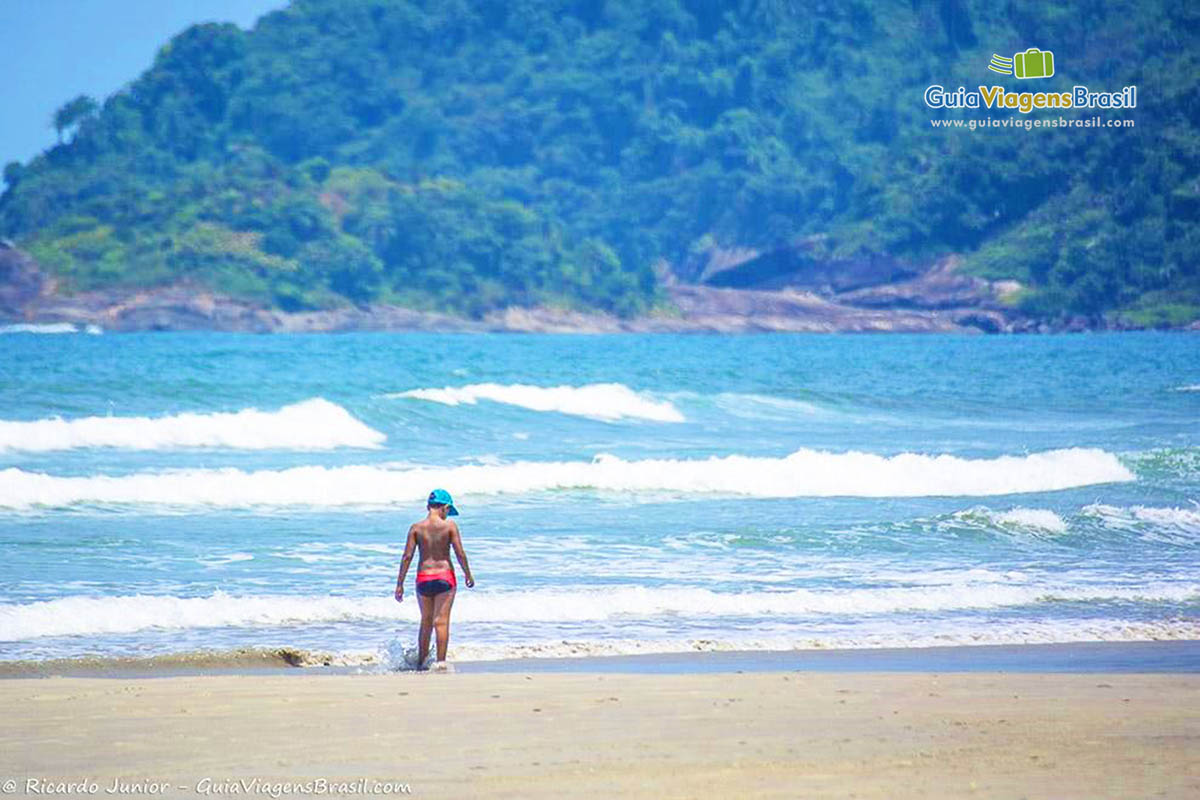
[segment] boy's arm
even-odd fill
[[[460,533],[456,523],[452,523],[451,542],[458,560],[463,570],[465,577],[465,582],[468,588],[473,588],[474,581],[462,543]]]
[[[405,579],[416,548],[416,525],[410,527],[404,552],[400,566],[395,594],[395,598],[398,602],[403,600],[404,587]]]

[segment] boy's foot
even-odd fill
[[[441,662],[436,662],[432,667],[430,671],[442,673],[454,673],[454,666],[447,662],[443,661]]]

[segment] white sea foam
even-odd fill
[[[624,460],[604,454],[589,462],[528,462],[436,468],[392,469],[378,466],[300,467],[277,471],[248,472],[237,469],[192,470],[113,476],[61,477],[11,468],[0,472],[0,507],[67,506],[81,503],[191,505],[226,507],[384,505],[423,498],[431,485],[451,486],[457,495],[489,495],[584,489],[622,493],[719,494],[767,498],[816,496],[904,497],[925,496],[985,496],[1051,491],[1087,485],[1134,480],[1134,476],[1111,454],[1098,450],[1072,449],[990,459],[969,459],[908,453],[889,457],[854,452],[839,454],[803,449],[783,458],[732,456],[699,460]]]
[[[503,644],[454,644],[451,657],[457,661],[485,661],[534,658],[571,658],[701,652],[762,652],[999,645],[1054,644],[1088,642],[1125,642],[1191,640],[1200,639],[1200,623],[1180,620],[1157,622],[1133,622],[1118,620],[990,623],[985,627],[939,624],[922,620],[917,629],[898,627],[885,632],[833,633],[799,636],[651,639],[606,638],[602,639],[555,639]],[[411,669],[412,665],[399,656],[406,640],[398,640],[377,653],[356,653],[347,657],[365,665],[381,664],[388,669]]]
[[[658,618],[709,620],[744,616],[756,619],[805,619],[844,615],[861,616],[913,612],[925,613],[1027,606],[1056,601],[1098,602],[1115,600],[1152,603],[1193,601],[1200,597],[1199,584],[1150,584],[1138,587],[1104,586],[1052,587],[1023,584],[963,584],[835,590],[801,590],[725,593],[699,588],[652,588],[540,589],[521,591],[480,591],[464,595],[455,606],[455,621],[493,623],[606,623]],[[389,597],[301,596],[280,595],[238,596],[218,592],[202,598],[149,595],[75,596],[23,604],[0,605],[0,641],[17,641],[46,636],[127,633],[154,628],[172,629],[310,625],[320,623],[417,620],[416,604],[398,605]]]
[[[542,387],[522,384],[505,385],[492,383],[481,383],[461,387],[425,388],[388,395],[386,397],[418,399],[454,406],[462,404],[474,405],[481,399],[543,412],[555,412],[607,421],[614,421],[629,418],[665,422],[682,422],[686,419],[672,403],[655,399],[619,383],[590,384],[579,386]]]
[[[0,605],[0,641],[12,641],[43,636],[124,633],[154,628],[176,629],[299,624],[368,618],[384,612],[382,604],[348,598],[288,596],[232,596],[219,591],[210,596],[185,598],[170,596],[133,595],[100,597],[76,596],[19,605]]]
[[[1134,506],[1130,507],[1118,507],[1102,504],[1092,504],[1082,509],[1081,513],[1099,519],[1107,526],[1124,529],[1133,529],[1143,527],[1147,525],[1190,533],[1200,534],[1200,504],[1191,508]]]
[[[322,398],[314,398],[273,411],[246,409],[231,413],[187,413],[163,417],[90,417],[75,419],[45,419],[33,421],[0,421],[0,451],[42,452],[94,447],[110,447],[143,450],[206,447],[252,450],[275,449],[322,450],[344,447],[377,448],[386,440],[385,435],[366,426],[343,408]]]
[[[1173,388],[1173,391],[1184,392],[1200,392],[1200,384],[1191,384],[1189,385],[1184,385]]]
[[[212,568],[217,568],[225,566],[229,564],[253,560],[254,558],[253,554],[242,552],[233,552],[199,559],[199,563]]]
[[[82,325],[77,325],[70,323],[54,323],[32,324],[23,323],[4,325],[0,326],[0,334],[49,334],[53,335],[83,333],[94,335],[103,334],[103,329],[94,324]]]
[[[805,625],[803,633],[763,635],[743,634],[731,631],[719,638],[686,636],[643,638],[600,636],[547,637],[545,633],[529,635],[529,628],[522,628],[519,641],[483,641],[473,638],[453,645],[449,658],[453,663],[536,658],[589,658],[606,656],[737,652],[748,653],[978,646],[1200,640],[1200,622],[1179,619],[1145,622],[1111,619],[1090,619],[989,621],[984,627],[967,620],[931,621],[923,618],[859,630],[834,630]],[[417,665],[415,637],[406,632],[379,645],[332,651],[310,642],[280,647],[278,640],[270,644],[157,651],[138,648],[137,655],[119,650],[109,655],[82,655],[61,651],[56,655],[43,649],[29,656],[36,660],[66,658],[58,663],[85,669],[108,665],[170,670],[180,667],[258,666],[282,661],[298,667],[357,667],[357,673],[416,669]],[[432,652],[424,666],[432,666]]]
[[[728,393],[720,393],[715,398],[716,405],[722,410],[735,416],[750,419],[783,420],[799,417],[809,417],[827,412],[815,404],[800,400],[756,394]]]
[[[1016,508],[1006,511],[989,511],[984,512],[992,521],[1001,526],[1044,531],[1052,533],[1065,533],[1068,527],[1066,522],[1056,512],[1046,509]]]

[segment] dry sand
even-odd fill
[[[17,780],[16,796],[26,795],[26,779],[95,780],[98,794],[106,794],[114,777],[167,783],[169,796],[193,795],[197,780],[209,778],[213,787],[235,780],[285,781],[382,779],[409,783],[414,797],[805,797],[1200,798],[1200,675],[796,673],[647,675],[587,674],[212,675],[142,679],[80,678],[0,680],[0,780]]]

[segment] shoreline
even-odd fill
[[[455,666],[461,673],[553,673],[602,672],[606,674],[675,674],[796,672],[809,673],[944,673],[961,674],[989,672],[1031,674],[1071,673],[1076,674],[1185,674],[1200,673],[1200,640],[1176,640],[1172,641],[1090,642],[1009,645],[963,645],[899,648],[825,649],[782,651],[728,651],[623,655],[570,658],[520,659],[464,662]]]
[[[263,301],[235,298],[183,280],[156,286],[112,288],[69,293],[25,252],[0,245],[0,287],[0,327],[74,326],[82,332],[199,331],[270,333],[381,331],[409,332],[640,333],[932,333],[1009,334],[1161,329],[1200,331],[1200,319],[1180,325],[1147,326],[1120,312],[1087,316],[1063,311],[1057,318],[1035,318],[1020,311],[1012,300],[1021,287],[1012,281],[992,281],[959,272],[962,260],[950,255],[915,275],[892,281],[882,274],[871,281],[836,288],[822,282],[735,288],[704,283],[663,282],[655,309],[628,319],[602,311],[549,306],[508,306],[471,318],[380,303],[288,312]]]
[[[999,309],[958,308],[952,309],[862,308],[843,305],[808,292],[717,289],[687,286],[671,288],[672,310],[625,318],[601,311],[586,311],[540,306],[502,308],[477,318],[385,305],[288,312],[198,290],[179,288],[44,298],[15,314],[0,315],[0,327],[24,333],[40,327],[58,332],[71,325],[80,333],[179,332],[199,331],[266,334],[385,332],[404,333],[661,334],[848,333],[950,333],[965,334],[1069,331],[1076,332],[1100,328],[1084,322],[1054,326],[1035,323]]]
[[[659,306],[638,316],[625,318],[602,311],[543,306],[497,308],[476,319],[385,304],[287,311],[260,301],[235,298],[183,281],[152,287],[113,288],[67,293],[24,252],[0,248],[0,276],[9,286],[0,286],[0,328],[22,329],[75,327],[79,332],[202,331],[261,333],[313,333],[369,331],[483,333],[493,332],[599,334],[610,333],[925,333],[1012,334],[1146,329],[1119,315],[1064,315],[1054,320],[1029,317],[1009,302],[1014,291],[1007,281],[993,282],[958,273],[958,259],[946,259],[915,278],[894,283],[883,282],[838,292],[827,286],[796,285],[779,288],[735,288],[671,281],[662,285]],[[1175,329],[1200,331],[1200,320]]]
[[[461,660],[449,659],[456,672],[465,674],[625,674],[670,675],[727,673],[919,673],[928,672],[960,674],[989,672],[1027,674],[1200,674],[1200,640],[1102,641],[1060,643],[752,651],[741,650]],[[0,662],[0,682],[30,678],[95,678],[130,679],[232,675],[252,676],[378,675],[414,673],[393,668],[379,661],[355,661],[339,656],[291,648],[240,648],[223,651],[199,651],[143,657],[101,656]]]

